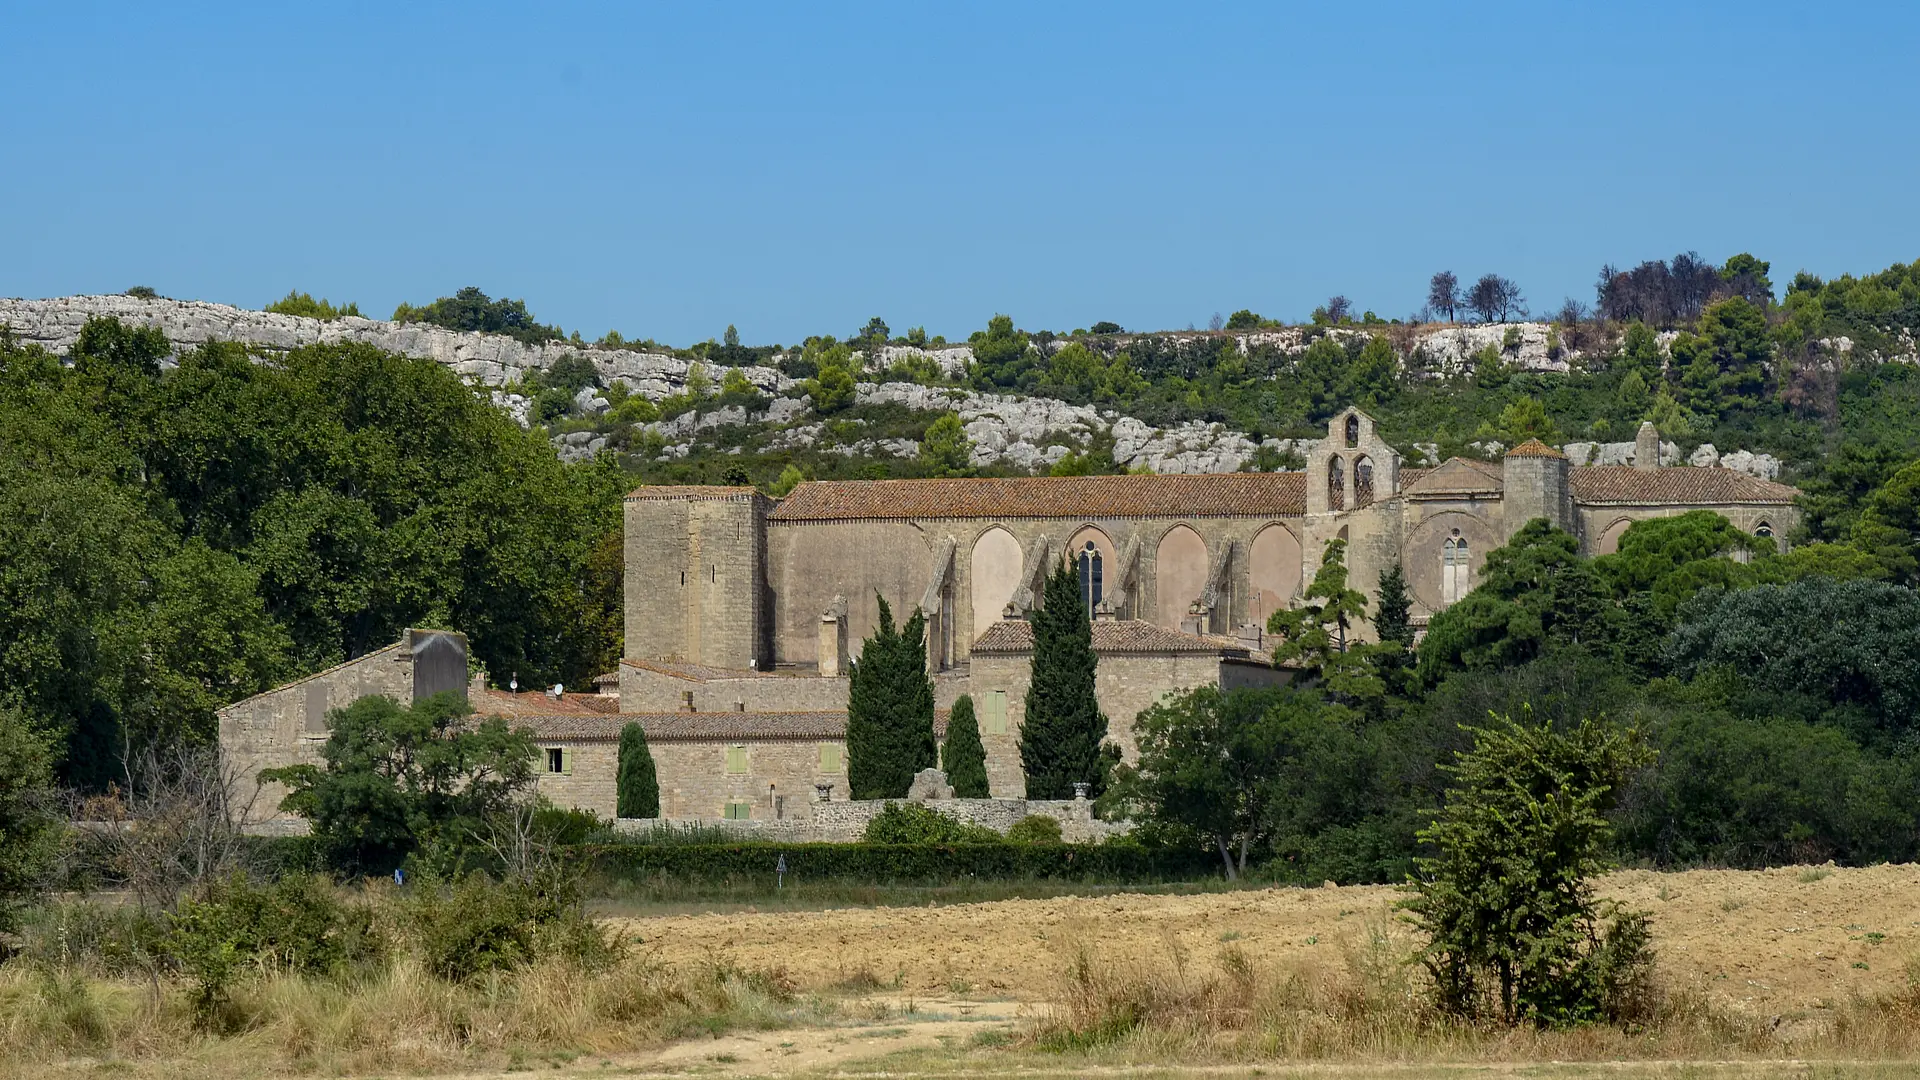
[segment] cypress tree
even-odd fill
[[[1376,615],[1374,625],[1381,642],[1395,642],[1411,647],[1415,638],[1410,614],[1411,602],[1406,586],[1402,564],[1397,561],[1380,578],[1377,595]]]
[[[1034,643],[1031,664],[1031,678],[1020,736],[1020,752],[1029,798],[1053,799],[1072,798],[1074,782],[1100,783],[1100,749],[1107,730],[1107,718],[1100,712],[1094,690],[1097,659],[1091,644],[1091,624],[1081,596],[1078,576],[1072,564],[1063,560],[1046,582],[1041,606],[1032,616]]]
[[[904,626],[896,629],[889,605],[878,597],[878,628],[863,644],[860,658],[851,664],[847,732],[849,793],[853,799],[904,798],[917,771],[937,765],[937,744],[933,731],[933,688],[926,673],[925,618],[917,609]]]
[[[990,795],[984,747],[979,732],[971,695],[961,695],[953,706],[947,727],[946,741],[942,750],[942,766],[957,797],[984,798]]]
[[[617,795],[617,816],[624,818],[655,818],[659,816],[659,792],[656,769],[641,724],[631,721],[621,729],[616,777]]]

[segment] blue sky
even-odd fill
[[[10,3],[0,97],[0,295],[49,296],[151,285],[168,295],[260,307],[295,286],[384,315],[470,284],[525,300],[544,322],[685,344],[737,325],[748,344],[851,331],[872,315],[957,339],[1004,311],[1024,327],[1068,330],[1108,318],[1131,328],[1183,327],[1243,307],[1296,320],[1334,292],[1390,317],[1417,309],[1432,271],[1513,276],[1538,310],[1571,295],[1590,302],[1596,268],[1693,250],[1716,260],[1743,249],[1773,261],[1777,284],[1803,268],[1829,277],[1919,258],[1920,92],[1912,77],[1920,4],[1181,4],[187,5]]]

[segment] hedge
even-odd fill
[[[722,880],[773,876],[781,858],[785,859],[788,881],[829,880],[869,883],[940,883],[972,878],[1009,880],[1040,879],[1142,883],[1197,880],[1218,875],[1220,865],[1207,852],[1145,848],[1127,845],[1015,844],[889,845],[884,844],[743,842],[730,844],[619,844],[577,845],[568,849],[568,859],[583,861],[605,878],[616,881],[655,877],[682,880]]]

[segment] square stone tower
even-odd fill
[[[624,508],[625,554],[625,655],[630,659],[678,661],[731,669],[765,668],[771,664],[771,612],[767,597],[765,519],[770,502],[752,487],[677,486],[640,488],[626,496]]]

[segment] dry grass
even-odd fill
[[[1607,1061],[1710,1061],[1791,1057],[1848,1061],[1910,1059],[1920,1056],[1920,963],[1911,965],[1904,986],[1894,992],[1849,1000],[1801,1015],[1743,1016],[1690,989],[1657,988],[1644,1024],[1544,1030],[1479,1026],[1444,1017],[1431,1007],[1422,972],[1404,959],[1411,953],[1398,927],[1369,925],[1366,938],[1332,967],[1303,960],[1262,968],[1230,943],[1208,965],[1198,965],[1169,937],[1159,955],[1112,962],[1083,946],[1053,996],[1053,1007],[1032,1025],[1028,1041],[1034,1048],[1085,1055],[1090,1059],[1242,1062],[1279,1060],[1361,1063]]]
[[[794,998],[791,983],[779,972],[746,972],[719,964],[679,971],[646,956],[635,956],[593,973],[561,961],[545,961],[520,972],[454,985],[431,976],[412,958],[402,958],[365,977],[336,981],[261,971],[237,985],[229,1008],[230,1034],[214,1035],[197,1030],[185,987],[167,980],[119,979],[16,962],[0,968],[0,1075],[38,1076],[57,1063],[86,1059],[122,1063],[193,1062],[196,1077],[289,1071],[352,1074],[518,1065],[531,1059],[559,1063],[584,1055],[626,1053],[695,1033],[780,1026],[819,1016],[826,1006]]]

